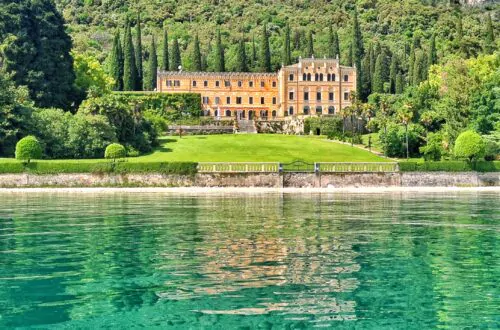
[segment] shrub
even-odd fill
[[[500,154],[500,132],[494,132],[493,134],[489,135],[484,135],[483,138],[485,142],[485,159],[489,161],[490,161],[494,160],[498,158]]]
[[[425,160],[430,161],[439,161],[444,153],[445,151],[443,145],[443,136],[439,133],[429,133],[427,136],[427,143],[424,147],[420,147],[420,151],[423,155]]]
[[[405,161],[399,163],[400,171],[405,172],[412,172],[416,171],[429,172],[437,171],[456,172],[468,172],[472,171],[485,172],[496,172],[500,171],[500,162],[496,161],[495,162],[479,161],[474,163],[462,161],[451,161],[425,162]]]
[[[106,147],[105,154],[105,158],[108,159],[113,159],[122,158],[126,157],[126,150],[124,146],[120,144],[116,143],[113,143]]]
[[[392,157],[406,157],[406,140],[405,129],[403,125],[389,124],[385,133],[384,130],[379,131],[379,139],[387,156]],[[419,150],[423,143],[422,137],[424,130],[422,126],[417,124],[410,124],[408,128],[409,152],[411,157],[419,155]]]
[[[454,151],[454,155],[458,158],[464,158],[470,161],[483,157],[485,153],[485,145],[484,141],[481,136],[477,133],[473,131],[465,131],[459,135],[455,142]]]
[[[119,173],[153,173],[172,174],[189,175],[193,175],[197,173],[197,169],[198,163],[190,162],[175,162],[171,163],[157,162],[121,162],[116,164],[115,171]]]
[[[40,159],[42,156],[42,148],[40,143],[35,136],[27,136],[19,141],[16,145],[15,155],[16,159],[21,160],[25,160],[29,163],[31,159]]]

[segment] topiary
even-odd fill
[[[113,159],[122,158],[126,157],[126,150],[124,146],[120,144],[116,143],[111,143],[113,144],[108,145],[105,150],[105,158],[109,159]]]
[[[16,145],[15,155],[16,159],[26,161],[29,163],[31,159],[40,159],[42,156],[42,148],[40,143],[36,137],[32,136],[27,136],[18,141]]]
[[[485,152],[485,143],[483,139],[479,134],[474,131],[468,131],[462,132],[455,141],[454,152],[455,157],[460,158],[464,158],[470,161],[479,159],[484,156]]]

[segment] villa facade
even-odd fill
[[[206,72],[185,72],[159,71],[157,91],[168,93],[199,93],[201,97],[202,108],[205,116],[211,116],[221,119],[237,117],[239,119],[282,119],[289,116],[335,114],[345,107],[350,105],[350,96],[356,87],[356,69],[352,67],[340,66],[338,59],[322,59],[309,58],[300,60],[296,64],[282,67],[277,73]]]

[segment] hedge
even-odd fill
[[[197,173],[197,167],[198,163],[188,162],[183,163],[181,162],[170,163],[156,162],[122,162],[118,161],[114,162],[92,162],[86,161],[76,162],[54,161],[46,162],[32,162],[28,164],[24,164],[20,162],[12,162],[0,163],[0,173],[11,173],[52,174],[75,173],[157,173],[168,174],[193,175]]]
[[[450,172],[468,172],[472,171],[483,172],[500,172],[500,161],[480,161],[476,162],[454,161],[446,161],[426,162],[404,161],[399,163],[400,171],[405,172],[414,172],[418,171],[427,172],[441,171]]]

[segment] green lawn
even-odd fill
[[[263,134],[253,135],[223,135],[185,136],[179,140],[178,136],[161,138],[162,146],[151,154],[128,160],[132,162],[139,161],[165,161],[169,162],[177,161],[212,162],[291,162],[298,159],[309,162],[374,162],[387,160],[371,153],[351,146],[333,142],[319,137]]]

